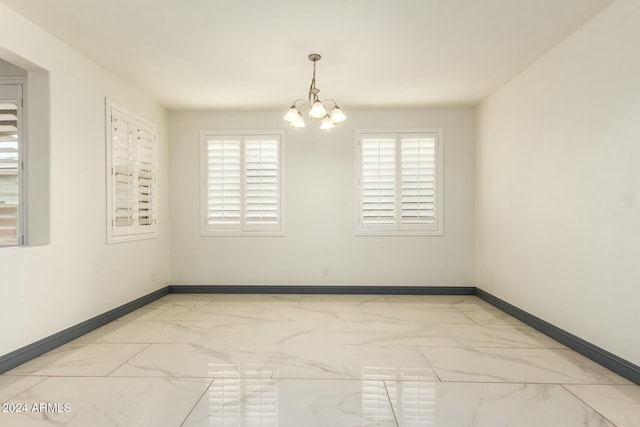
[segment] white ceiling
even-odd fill
[[[313,66],[307,58],[308,53],[320,53],[324,57],[318,64],[317,84],[322,98],[334,98],[344,107],[401,107],[476,104],[574,31],[614,0],[339,0],[72,0],[0,0],[95,61],[142,88],[169,109],[254,109],[285,108],[293,99],[306,97]]]

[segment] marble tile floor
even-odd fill
[[[311,426],[552,427],[595,426],[640,427],[640,388],[473,296],[245,295],[189,295],[171,294],[0,376],[0,426],[115,426],[132,427],[287,426],[304,427]]]

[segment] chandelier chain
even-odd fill
[[[309,91],[309,103],[312,104],[319,99],[317,94],[318,90],[316,88],[316,66],[317,60],[313,60],[313,74],[311,83]]]

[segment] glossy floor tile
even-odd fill
[[[0,401],[6,410],[0,413],[0,427],[41,426],[152,426],[156,427],[205,426],[315,426],[540,427],[640,427],[640,388],[525,325],[474,296],[294,295],[201,295],[171,294],[0,376]]]
[[[592,407],[619,427],[635,427],[640,425],[640,387],[633,385],[568,385],[564,387],[587,404]]]
[[[202,398],[184,424],[185,427],[227,426],[232,425],[328,427],[365,426],[397,426],[384,382],[375,380],[352,381],[346,380],[294,380],[216,379]]]
[[[565,346],[550,338],[524,325],[495,324],[491,325],[484,324],[480,325],[475,324],[471,325],[447,324],[444,327],[456,340],[461,346],[474,348],[481,347],[524,348],[566,348]]]
[[[511,316],[497,309],[492,309],[483,308],[483,309],[463,311],[465,315],[476,323],[482,325],[498,325],[502,324],[513,325],[523,325],[523,323]]]
[[[278,356],[277,349],[271,349],[258,346],[234,347],[225,347],[213,345],[174,343],[158,343],[149,345],[145,350],[133,357],[113,372],[110,376],[147,377],[235,377],[272,378],[275,369]]]
[[[151,344],[141,352],[120,366],[110,376],[151,377],[217,377],[300,379],[387,379],[431,381],[438,379],[421,352],[416,348],[404,346],[383,346],[337,345],[331,346],[275,345],[233,346],[228,347],[187,344]]]
[[[211,383],[210,379],[138,378],[133,381],[126,378],[94,377],[52,377],[41,382],[7,401],[12,404],[26,405],[26,413],[1,413],[0,418],[0,425],[13,427],[32,426],[58,426],[62,425],[71,427],[134,426],[142,427],[179,426]]]
[[[558,426],[613,427],[613,425],[594,410],[575,398],[562,387],[555,385],[483,383],[453,383],[401,382],[385,381],[386,385],[398,424],[407,427],[435,426],[446,427],[472,426],[477,427],[513,426],[525,427]]]
[[[280,347],[274,378],[303,379],[370,379],[383,380],[387,379],[432,381],[437,380],[437,376],[424,357],[417,349],[411,346],[346,345],[335,345],[327,346],[288,345]]]
[[[83,345],[78,343],[59,347],[38,358],[34,359],[8,372],[7,375],[30,375],[53,376],[107,376],[146,347],[146,344],[93,344]]]
[[[0,378],[0,402],[6,402],[16,395],[41,382],[46,379],[46,377],[30,376],[22,377],[24,376],[16,376],[2,375]],[[0,425],[2,425],[2,418],[0,418]],[[1,415],[4,412],[0,412]]]
[[[421,350],[442,381],[459,381],[534,383],[567,384],[627,384],[630,382],[571,350],[527,348],[459,348],[447,347],[440,348],[426,347]]]

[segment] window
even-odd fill
[[[284,133],[280,131],[202,131],[201,136],[201,171],[202,175],[201,200],[202,212],[201,235],[281,235],[284,231],[283,197],[284,189]]]
[[[25,228],[24,221],[25,217],[23,171],[24,167],[23,154],[25,150],[24,131],[23,90],[24,84],[10,84],[6,82],[0,82],[0,247],[7,246],[16,246],[25,244]]]
[[[356,133],[357,185],[358,202],[357,207],[357,234],[404,235],[442,235],[443,231],[442,222],[442,128],[410,131],[360,131]]]
[[[107,117],[107,152],[108,190],[108,242],[115,242],[157,237],[157,213],[158,199],[157,176],[157,132],[155,124],[130,111],[108,99],[106,103]]]

